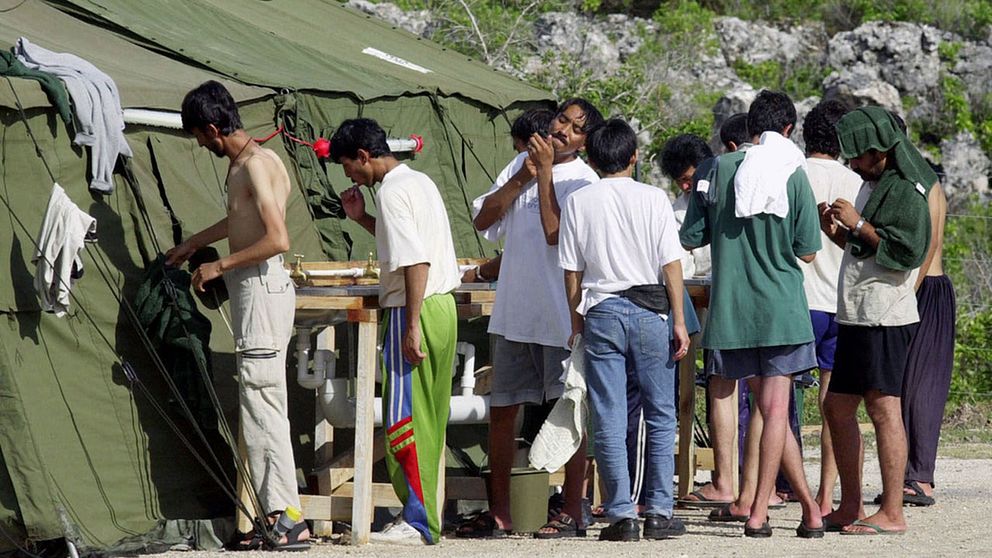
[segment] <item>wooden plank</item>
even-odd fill
[[[338,456],[329,464],[314,471],[318,479],[318,486],[321,494],[329,494],[342,484],[354,478],[354,470],[355,456],[353,450],[344,452]],[[385,457],[385,439],[382,429],[377,429],[373,437],[372,446],[372,462],[377,462]]]
[[[352,514],[352,545],[366,545],[369,540],[373,508],[371,485],[372,481],[374,416],[373,414],[375,377],[378,360],[377,356],[378,326],[376,321],[362,321],[358,327],[358,351],[356,391],[355,459],[355,480],[356,486]]]
[[[678,498],[685,498],[692,491],[695,473],[695,461],[693,429],[693,421],[695,405],[695,358],[698,335],[693,335],[690,340],[690,347],[686,357],[679,361],[678,371],[679,377],[678,439],[678,458],[676,462],[676,472],[679,478]]]
[[[739,421],[738,403],[739,399],[739,391],[740,381],[735,381],[732,395],[733,407],[735,411],[733,414],[731,427],[734,434],[732,443],[731,456],[731,471],[732,493],[735,497],[739,494],[740,474]]]
[[[236,482],[236,491],[241,504],[236,511],[236,527],[239,532],[248,533],[254,529],[253,518],[246,514],[243,510],[247,509],[253,514],[259,513],[254,508],[249,491],[250,489],[243,475],[238,474]],[[248,470],[248,466],[245,443],[243,433],[239,425],[238,432],[238,458],[241,462],[244,470]]]
[[[352,506],[352,499],[326,496],[312,495],[300,495],[301,505],[303,509],[304,518],[320,523],[334,521],[349,521],[351,518]]]
[[[376,483],[372,482],[370,486],[370,491],[373,503],[373,507],[402,507],[402,503],[396,495],[393,487],[391,483]],[[353,498],[356,484],[352,482],[347,482],[338,487],[331,495],[335,497],[349,497]]]
[[[472,303],[468,304],[456,304],[458,318],[463,320],[483,316],[492,316],[493,303]]]
[[[379,312],[375,309],[353,309],[348,311],[348,321],[350,322],[363,324],[366,323],[377,323],[379,319]]]
[[[366,308],[376,308],[377,304],[377,297],[347,296],[330,296],[298,295],[296,298],[296,310],[358,310]]]
[[[712,448],[696,448],[695,453],[696,469],[713,471],[715,468],[715,460]]]

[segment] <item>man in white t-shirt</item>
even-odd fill
[[[509,508],[509,479],[515,448],[514,425],[520,404],[539,404],[560,398],[563,393],[563,363],[568,357],[569,317],[557,254],[560,209],[570,194],[598,179],[590,167],[578,157],[589,128],[603,121],[599,111],[584,99],[571,99],[559,106],[547,137],[536,133],[529,139],[527,148],[503,169],[490,191],[473,202],[474,224],[489,241],[505,240],[505,244],[489,332],[495,336],[494,371],[490,403],[490,512],[458,530],[458,537],[500,536],[513,528]],[[584,442],[565,467],[564,507],[562,512],[534,535],[538,538],[555,538],[585,535],[581,514],[582,488],[586,459]]]
[[[703,139],[693,134],[681,134],[673,137],[666,142],[661,152],[662,170],[674,183],[678,190],[676,199],[672,204],[676,219],[680,227],[684,219],[691,194],[697,168],[706,160],[713,157],[712,151]],[[711,261],[709,245],[691,250],[686,250],[682,258],[683,273],[685,277],[706,276],[710,274]]]
[[[357,185],[341,194],[346,214],[375,236],[380,266],[379,304],[383,311],[383,424],[387,442],[386,463],[395,491],[403,504],[403,513],[384,530],[373,535],[373,541],[394,544],[435,544],[440,541],[444,498],[444,448],[451,393],[451,374],[457,337],[457,314],[452,292],[460,283],[460,274],[455,255],[447,213],[437,187],[429,177],[400,163],[390,152],[383,129],[370,118],[342,121],[331,140],[331,158],[342,165],[345,175]],[[366,213],[364,197],[358,187],[370,187],[381,182],[376,198],[378,219]]]
[[[816,202],[830,204],[839,198],[854,202],[863,182],[860,176],[838,161],[840,150],[835,125],[849,109],[836,99],[819,103],[806,115],[803,126],[803,135],[807,156],[807,173]],[[820,383],[818,403],[822,414],[834,361],[838,328],[836,323],[838,282],[843,250],[835,244],[821,231],[822,248],[814,261],[808,264],[800,259],[800,266],[804,274],[804,286],[814,332]],[[823,516],[829,514],[833,508],[833,495],[837,472],[828,423],[824,421],[821,434],[821,469],[819,490],[816,497]]]
[[[682,249],[671,204],[663,190],[634,181],[631,177],[637,154],[636,134],[623,120],[613,118],[589,134],[587,150],[591,163],[603,179],[569,197],[562,214],[559,254],[571,316],[571,338],[581,334],[585,343],[585,370],[588,394],[595,418],[595,453],[605,491],[604,513],[610,525],[601,531],[600,540],[633,541],[641,537],[636,507],[631,496],[626,443],[628,380],[638,383],[648,437],[649,467],[645,483],[644,538],[661,539],[678,536],[686,531],[681,521],[673,517],[674,442],[676,421],[674,400],[675,362],[685,356],[690,345],[683,312]],[[669,340],[670,327],[674,346]]]

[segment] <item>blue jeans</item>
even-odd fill
[[[647,469],[644,480],[645,513],[671,517],[673,504],[674,448],[676,420],[674,401],[675,362],[671,357],[668,323],[655,313],[641,308],[622,298],[609,298],[590,309],[585,318],[584,334],[588,396],[595,416],[595,455],[606,492],[604,510],[609,522],[638,517],[632,501],[626,442],[627,426],[627,380],[638,382],[647,434]]]

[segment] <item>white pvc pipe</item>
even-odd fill
[[[308,277],[333,277],[356,278],[364,277],[366,272],[364,268],[351,268],[347,269],[321,270],[308,270],[305,272]]]
[[[464,363],[462,369],[462,375],[460,384],[462,396],[470,396],[474,395],[475,381],[475,348],[472,344],[465,342],[458,342],[456,345],[456,353],[464,356]]]
[[[317,370],[311,371],[309,365],[310,340],[311,328],[299,327],[297,331],[297,381],[299,385],[305,389],[317,389],[323,384],[324,378],[323,374],[318,375]]]
[[[181,114],[177,112],[171,112],[129,108],[123,110],[123,119],[126,124],[133,124],[174,129],[183,129],[182,123]]]
[[[324,417],[331,426],[345,428],[355,427],[356,406],[355,399],[348,395],[348,379],[327,379],[319,389],[318,394]],[[450,402],[449,423],[458,424],[486,424],[489,419],[489,396],[460,396],[451,396]],[[382,398],[376,396],[373,403],[374,426],[382,426]]]
[[[126,124],[130,124],[183,130],[181,113],[175,112],[128,108],[123,110],[123,119]],[[406,152],[415,151],[421,143],[414,139],[388,138],[387,143],[392,152]]]
[[[388,138],[387,143],[391,152],[408,152],[417,150],[418,143],[415,139],[410,139]]]
[[[449,423],[466,424],[480,424],[489,422],[489,396],[474,396],[475,378],[475,346],[466,342],[457,342],[455,351],[464,357],[463,371],[460,385],[462,394],[451,397],[449,416]],[[333,427],[353,427],[355,423],[355,399],[349,396],[349,378],[333,378],[333,368],[321,371],[317,378],[323,379],[318,386],[318,397],[325,417]],[[382,398],[375,398],[373,405],[374,424],[378,426],[382,424]],[[316,370],[318,357],[322,351],[318,349],[314,357]],[[309,382],[305,385],[301,380],[300,385],[308,389],[314,389]],[[329,364],[333,365],[333,352],[325,351],[331,354]],[[318,337],[318,348],[320,345],[320,337]],[[306,345],[309,349],[309,339]]]

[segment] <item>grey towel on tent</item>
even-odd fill
[[[13,49],[18,59],[28,68],[52,74],[62,80],[74,104],[77,128],[74,144],[91,147],[91,190],[102,193],[113,192],[112,174],[119,154],[131,158],[132,152],[123,134],[124,124],[118,89],[112,79],[89,62],[73,54],[53,52],[33,44],[21,36]]]

